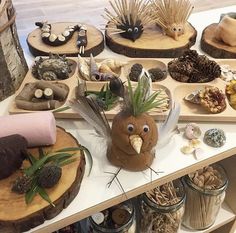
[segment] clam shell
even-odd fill
[[[181,148],[181,152],[185,154],[192,154],[193,153],[195,149],[191,146],[184,146]]]
[[[201,141],[197,139],[192,139],[191,141],[190,139],[189,145],[194,148],[199,148],[200,144],[201,146]]]
[[[49,37],[49,41],[52,42],[53,42],[57,39],[57,35],[53,34],[52,33]]]
[[[184,97],[184,101],[185,100],[192,103],[196,104],[200,104],[200,100],[199,93],[201,91],[198,90],[196,91],[195,91],[191,93]]]
[[[195,123],[190,123],[186,125],[184,134],[186,138],[190,140],[192,139],[196,139],[200,137],[201,135],[201,130],[199,126]]]

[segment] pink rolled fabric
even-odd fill
[[[42,112],[22,114],[3,116],[0,117],[0,137],[3,137],[14,134],[19,134],[26,138],[28,143],[29,147],[38,146],[51,145],[56,142],[56,124],[55,119],[53,115],[50,111],[45,111],[47,112]]]

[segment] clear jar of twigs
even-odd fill
[[[208,166],[184,177],[184,179],[186,186],[186,206],[185,213],[183,219],[183,225],[190,229],[199,230],[207,229],[209,227],[214,223],[220,209],[221,205],[224,200],[225,196],[225,192],[228,182],[224,168],[216,164],[214,165]]]
[[[136,224],[135,211],[134,206],[132,201],[128,201],[121,203],[112,207],[95,214],[88,218],[87,227],[87,232],[90,233],[135,233],[136,231]]]
[[[178,231],[184,212],[185,192],[183,183],[179,179],[155,188],[141,195],[140,198],[141,217],[140,222],[140,233],[175,233]]]

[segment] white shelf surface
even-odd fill
[[[207,229],[198,231],[188,229],[183,226],[182,225],[178,233],[189,233],[193,232],[198,233],[209,233],[214,230],[226,224],[235,219],[235,214],[233,212],[225,202],[222,205],[220,210],[218,214],[215,222],[212,226]]]
[[[235,148],[236,128],[235,124],[225,124],[220,126],[226,133],[227,140],[225,145],[220,148],[212,148],[202,144],[205,153],[201,159],[197,160],[191,155],[185,155],[180,152],[180,147],[186,144],[187,140],[180,134],[173,137],[168,144],[161,148],[157,148],[156,155],[152,168],[156,171],[163,171],[158,175],[154,174],[150,175],[150,170],[139,172],[130,172],[123,170],[119,173],[118,177],[125,191],[125,195],[116,181],[108,189],[107,185],[112,178],[114,176],[104,172],[116,172],[117,168],[109,164],[104,153],[102,141],[95,136],[93,130],[89,129],[90,126],[81,121],[58,120],[58,124],[64,127],[76,137],[81,144],[89,148],[94,158],[94,163],[92,171],[89,177],[85,174],[78,194],[71,204],[56,217],[35,228],[28,232],[33,232],[42,233],[51,232],[55,230],[84,218],[96,212],[109,207],[113,205],[142,193],[149,188],[156,186],[178,177],[186,174],[207,164],[220,160],[225,156],[227,157],[232,155],[232,150],[228,155],[227,151]],[[215,124],[209,124],[200,123],[203,134],[208,129],[215,127]],[[86,167],[86,172],[88,172],[88,163]],[[78,127],[78,131],[73,129]]]

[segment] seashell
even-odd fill
[[[226,141],[226,137],[224,131],[220,129],[214,128],[212,129],[210,129],[205,132],[204,138],[204,142],[208,145],[212,147],[220,147],[224,145]]]
[[[196,104],[200,104],[200,96],[199,95],[200,91],[198,90],[193,92],[192,93],[187,95],[187,96],[184,97],[184,101],[185,100],[192,103]]]
[[[106,73],[101,73],[101,81],[109,81],[113,79],[114,79],[118,78],[112,74]]]
[[[197,160],[200,159],[202,159],[204,156],[204,150],[201,148],[196,148],[194,151],[194,155]]]
[[[117,76],[117,74],[113,72],[109,66],[105,64],[101,64],[99,68],[99,72],[104,73],[109,73],[115,76]]]
[[[70,35],[70,31],[66,30],[61,34],[66,37]]]
[[[89,66],[86,61],[87,60],[83,58],[79,55],[78,54],[79,67],[79,71],[81,75],[84,79],[89,81],[90,79],[91,81],[90,76],[90,70]]]
[[[143,142],[142,138],[138,135],[132,135],[128,138],[130,139],[130,143],[134,149],[138,154],[140,153]]]
[[[106,64],[111,70],[115,71],[115,70],[120,68],[127,64],[127,62],[123,62],[112,59],[107,59],[103,61],[102,64]]]
[[[102,78],[103,80],[102,76],[103,74],[98,71],[97,71],[92,74],[94,75],[90,75],[90,80],[93,81],[103,81]]]
[[[49,41],[52,42],[53,42],[57,39],[57,35],[53,34],[52,33],[49,37]]]
[[[46,38],[50,36],[50,33],[46,32],[45,32],[41,34],[42,38]]]
[[[186,125],[184,134],[186,138],[190,140],[192,139],[196,139],[200,137],[201,135],[201,131],[199,126],[195,123],[190,123]]]
[[[194,152],[194,148],[191,146],[184,146],[181,148],[181,152],[185,154],[190,154]]]
[[[58,35],[58,40],[61,41],[65,41],[65,37],[62,35]]]
[[[190,139],[189,145],[194,148],[199,148],[199,147],[201,143],[201,141],[197,139],[192,139],[191,141]]]
[[[222,19],[218,24],[215,30],[215,37],[218,41],[222,41],[226,44],[232,47],[236,46],[236,30],[235,32],[236,24],[236,19],[229,16],[230,15],[225,15]]]
[[[98,67],[92,54],[90,54],[90,79],[94,81],[97,80],[98,74],[99,73],[100,73],[98,69]]]

